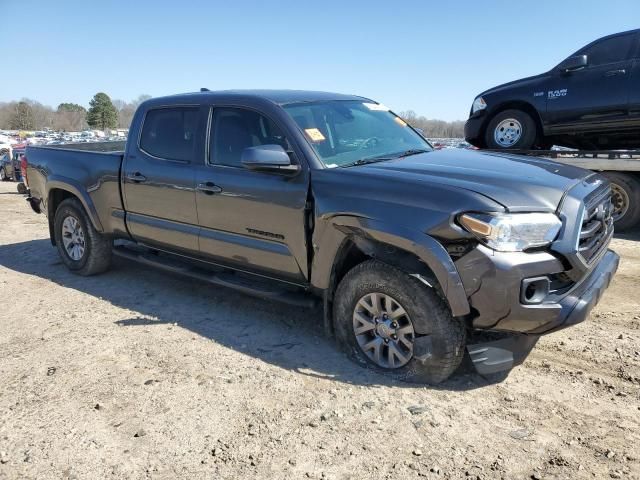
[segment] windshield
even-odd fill
[[[408,154],[432,150],[430,144],[400,118],[381,105],[359,101],[324,101],[285,105],[284,108],[301,129],[325,165],[330,168],[345,166],[398,157]]]

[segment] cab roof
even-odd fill
[[[179,101],[191,101],[198,99],[207,98],[211,100],[217,100],[247,98],[266,100],[276,104],[281,105],[322,101],[343,100],[366,101],[371,102],[371,100],[365,97],[318,91],[294,90],[229,90],[211,91],[204,89],[202,91],[155,98],[148,101],[151,103],[160,103],[164,100]]]

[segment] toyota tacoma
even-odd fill
[[[260,297],[324,310],[324,327],[354,359],[398,378],[429,383],[442,382],[459,367],[465,355],[481,374],[502,372],[522,362],[540,336],[583,321],[605,291],[618,266],[618,256],[608,248],[613,232],[609,184],[605,178],[589,171],[548,161],[497,153],[433,149],[426,138],[383,105],[363,97],[307,91],[204,91],[148,100],[135,113],[126,145],[28,146],[26,154],[26,178],[32,210],[48,215],[50,238],[67,268],[80,275],[93,275],[110,269],[113,255],[191,277],[213,286],[231,288]]]

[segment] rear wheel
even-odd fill
[[[615,224],[615,229],[622,232],[636,227],[640,227],[640,180],[632,175],[616,172],[602,172],[610,180],[612,189],[613,217]]]
[[[374,260],[369,260],[355,267],[345,275],[336,292],[334,307],[335,328],[337,337],[341,345],[355,360],[401,380],[434,384],[444,381],[457,369],[463,358],[466,336],[465,324],[460,320],[452,317],[448,307],[436,293],[416,279],[396,268]]]
[[[54,232],[57,249],[62,260],[69,269],[75,273],[86,276],[92,275],[106,271],[110,267],[112,258],[112,243],[111,239],[101,234],[95,230],[82,205],[77,199],[71,198],[63,201],[56,211],[54,222]]]
[[[511,109],[497,113],[490,121],[485,132],[485,142],[488,148],[493,149],[531,149],[534,145],[538,134],[535,122],[528,114],[520,110]]]

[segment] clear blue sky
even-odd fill
[[[213,89],[246,88],[279,88],[316,89],[369,96],[398,111],[411,109],[430,118],[464,119],[476,93],[500,83],[545,71],[586,43],[602,35],[640,27],[640,0],[489,1],[465,0],[435,1],[352,0],[292,1],[217,1],[161,0],[57,1],[0,0],[2,67],[0,78],[0,102],[27,97],[53,106],[68,101],[86,105],[95,92],[104,91],[114,98],[130,100],[144,93],[155,96],[196,90],[203,86]]]

